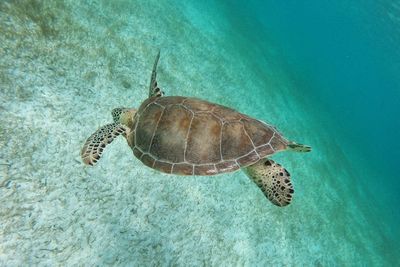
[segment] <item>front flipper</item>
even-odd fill
[[[157,80],[157,67],[160,56],[160,51],[159,51],[156,57],[153,67],[149,89],[149,97],[160,97],[164,95],[164,92],[158,87]]]
[[[263,159],[256,163],[246,168],[245,167],[245,172],[257,185],[263,192],[266,197],[274,204],[281,207],[290,204],[294,192],[292,184],[290,180],[290,176],[289,172],[280,165],[271,160],[267,159]]]
[[[115,138],[121,134],[126,133],[127,127],[121,124],[117,123],[112,123],[103,126],[100,128],[87,139],[81,151],[81,156],[84,163],[92,166],[95,165],[100,158],[106,145],[110,144]]]

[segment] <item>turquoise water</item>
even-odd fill
[[[399,93],[400,56],[398,52],[400,8],[399,3],[388,1],[355,3],[319,1],[314,3],[300,4],[290,1],[251,1],[247,4],[235,4],[218,1],[85,1],[1,1],[0,6],[0,202],[0,266],[40,265],[201,266],[279,266],[283,265],[342,266],[399,266],[400,215],[397,206],[400,184],[398,179]],[[313,146],[313,151],[307,154],[281,153],[272,157],[292,173],[295,192],[294,202],[285,208],[278,208],[268,202],[256,186],[241,171],[212,177],[179,177],[163,174],[148,168],[135,159],[122,137],[108,147],[101,161],[93,168],[83,166],[79,154],[82,144],[95,129],[111,121],[111,110],[118,106],[137,107],[146,97],[152,64],[158,49],[162,49],[157,82],[168,95],[194,96],[225,105],[275,125],[289,138]]]

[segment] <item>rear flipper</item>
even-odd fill
[[[280,165],[271,160],[267,159],[264,159],[244,169],[245,173],[253,180],[262,191],[267,198],[274,204],[278,206],[285,206],[291,203],[292,198],[294,191],[292,184],[290,180],[290,176],[289,172]]]
[[[299,144],[294,142],[290,142],[288,145],[288,149],[293,151],[300,152],[309,152],[311,151],[311,147],[307,145]]]
[[[126,133],[127,127],[121,124],[117,123],[112,123],[103,126],[100,128],[87,139],[81,151],[81,157],[84,163],[92,166],[95,165],[100,158],[106,145],[110,144],[115,138],[121,134]]]

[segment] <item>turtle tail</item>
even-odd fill
[[[311,147],[307,145],[300,144],[293,142],[289,142],[288,146],[287,146],[289,150],[297,152],[309,152],[311,151]]]

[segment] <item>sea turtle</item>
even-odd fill
[[[101,127],[88,138],[81,151],[81,156],[85,164],[94,165],[100,158],[107,144],[111,143],[115,137],[122,134],[126,139],[135,156],[147,166],[165,173],[180,175],[214,175],[242,169],[257,185],[272,203],[279,206],[285,206],[290,203],[294,192],[289,172],[280,165],[267,158],[278,151],[288,150],[302,152],[312,151],[310,147],[287,140],[271,125],[238,112],[230,108],[203,100],[195,98],[179,96],[165,96],[158,86],[156,81],[157,69],[160,53],[158,53],[152,71],[148,98],[142,103],[139,109],[127,108],[117,108],[112,111],[112,115],[114,122]]]

